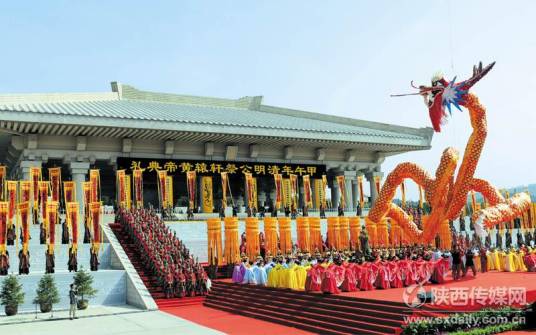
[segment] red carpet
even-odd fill
[[[161,308],[161,310],[171,314],[210,328],[215,329],[228,334],[235,335],[302,335],[315,334],[295,328],[280,325],[234,314],[200,305],[195,306],[186,306],[175,308]]]

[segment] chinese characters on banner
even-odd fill
[[[297,164],[250,162],[212,161],[182,160],[150,159],[141,159],[124,157],[117,159],[119,169],[135,170],[139,169],[145,172],[154,172],[160,170],[166,170],[168,175],[184,175],[188,172],[194,171],[198,175],[219,175],[223,172],[227,172],[228,176],[250,173],[255,177],[262,176],[272,176],[276,174],[280,174],[284,177],[288,177],[292,174],[300,176],[308,175],[312,178],[319,178],[326,173],[325,165]]]

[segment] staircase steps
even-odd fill
[[[270,288],[252,285],[241,285],[220,281],[213,281],[211,292],[205,302],[205,306],[272,322],[322,334],[393,334],[398,333],[405,317],[410,316],[413,312],[402,303],[382,301],[334,295],[328,295]]]
[[[195,305],[202,304],[206,297],[190,297],[166,299],[164,289],[159,284],[158,278],[145,270],[139,254],[139,251],[136,246],[122,229],[120,224],[115,223],[110,225],[111,228],[136,271],[159,308],[173,308],[188,305]]]

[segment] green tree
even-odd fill
[[[59,293],[53,277],[51,274],[45,274],[40,280],[37,287],[36,292],[36,296],[33,301],[34,304],[38,304],[42,305],[42,311],[46,312],[51,310],[53,304],[56,304],[60,302]]]
[[[23,303],[25,294],[22,289],[22,283],[21,285],[15,275],[9,275],[3,281],[0,293],[0,304],[5,306],[14,308]]]
[[[82,301],[88,301],[83,298],[91,298],[95,296],[98,291],[92,287],[93,281],[93,276],[85,269],[81,268],[74,276],[74,282],[77,287],[78,295],[80,295]]]

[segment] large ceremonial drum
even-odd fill
[[[310,237],[309,228],[310,230],[309,222],[309,218],[307,217],[299,217],[296,219],[297,231],[297,241],[298,247],[302,252],[306,252],[311,251],[310,248]]]

